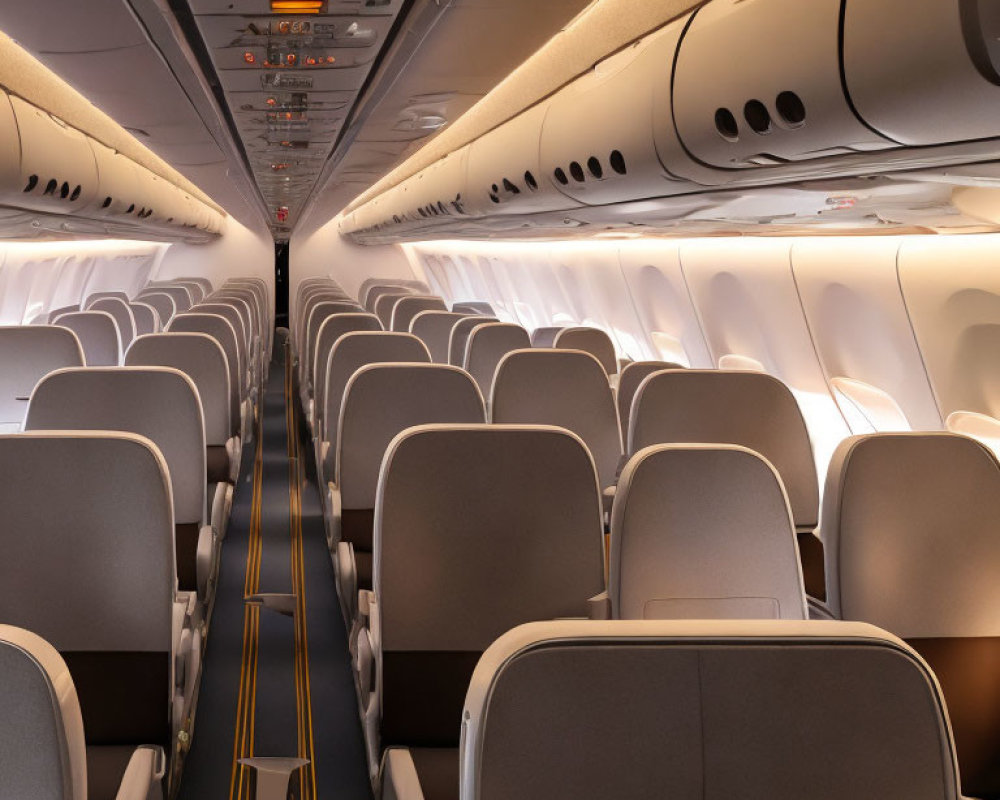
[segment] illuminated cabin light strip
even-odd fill
[[[270,4],[272,12],[286,14],[317,14],[322,13],[325,5],[325,0],[271,0]]]

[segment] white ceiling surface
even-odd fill
[[[185,59],[185,46],[172,32],[177,23],[159,4],[160,0],[135,0],[135,10],[123,0],[33,0],[29,3],[0,3],[0,27],[97,106],[191,180],[245,226],[261,228],[263,209],[229,140],[218,111],[200,76]]]

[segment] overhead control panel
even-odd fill
[[[298,215],[345,125],[402,5],[402,0],[191,0],[192,9],[219,76],[252,169],[271,213],[272,229],[279,235],[287,233],[298,220]]]

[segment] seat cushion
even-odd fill
[[[224,445],[206,446],[206,455],[207,483],[229,482],[230,478],[230,460],[228,451]]]
[[[459,800],[459,752],[457,748],[412,748],[410,752],[418,775],[425,800]]]

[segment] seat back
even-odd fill
[[[88,306],[89,311],[102,311],[111,315],[118,327],[121,341],[122,354],[126,350],[136,335],[136,325],[131,309],[128,303],[117,298],[111,297],[107,297],[96,300]]]
[[[198,333],[165,333],[140,336],[130,347],[125,358],[125,366],[138,367],[165,367],[179,370],[188,376],[196,386],[203,413],[206,447],[225,447],[228,440],[239,432],[239,420],[231,418],[231,396],[228,367],[222,346],[210,335]]]
[[[1000,465],[989,448],[965,436],[943,433],[886,433],[848,438],[836,450],[827,476],[822,527],[827,552],[828,600],[836,616],[878,624],[907,640],[931,664],[944,688],[955,733],[965,795],[978,797],[1000,797],[1000,510]]]
[[[350,332],[373,332],[382,331],[382,325],[374,315],[365,313],[333,314],[325,318],[318,331],[313,352],[313,360],[310,372],[313,392],[314,431],[318,434],[322,431],[322,418],[325,408],[327,369],[331,350],[340,337]]]
[[[497,365],[490,404],[490,418],[492,422],[510,424],[544,424],[567,428],[581,437],[593,456],[602,488],[613,485],[622,453],[621,437],[613,393],[603,368],[594,356],[583,351],[527,348],[506,353]]]
[[[554,347],[556,337],[560,331],[564,330],[564,326],[547,326],[535,328],[531,333],[530,337],[531,347],[548,348]]]
[[[162,326],[159,314],[155,307],[145,302],[133,302],[128,305],[132,312],[136,327],[137,336],[158,333],[162,330]]]
[[[604,557],[600,497],[591,459],[580,439],[567,431],[543,426],[431,425],[407,429],[392,441],[383,464],[375,517],[374,587],[377,597],[381,641],[382,743],[451,748],[458,744],[462,704],[472,671],[482,652],[501,634],[522,622],[587,615],[588,599],[604,590]]]
[[[381,294],[375,302],[373,311],[379,319],[383,326],[387,330],[391,330],[392,315],[395,304],[402,298],[412,296],[412,293],[397,289],[395,292]]]
[[[472,330],[481,325],[488,322],[499,322],[495,318],[479,316],[467,316],[463,319],[457,320],[451,329],[448,342],[448,363],[455,366],[464,367],[467,342]]]
[[[31,320],[30,324],[34,325],[45,324],[52,324],[52,321],[62,314],[77,312],[82,310],[80,304],[74,304],[51,309],[46,313],[38,314]]]
[[[51,643],[64,657],[79,695],[88,745],[168,744],[171,736],[170,704],[174,685],[172,618],[175,583],[174,531],[167,466],[155,445],[147,439],[130,433],[46,431],[0,436],[0,505],[5,519],[0,527],[0,604],[5,622],[33,631]]]
[[[394,331],[409,332],[411,322],[419,313],[427,311],[447,311],[447,306],[442,298],[429,295],[413,295],[408,297],[401,298],[393,307],[390,329]]]
[[[474,378],[486,398],[490,398],[494,377],[498,366],[505,355],[515,350],[528,348],[530,343],[527,331],[521,326],[509,323],[496,323],[486,322],[472,329],[467,340],[464,361],[464,367]]]
[[[169,470],[176,525],[200,523],[205,512],[206,475],[204,426],[201,406],[195,384],[182,371],[161,367],[121,367],[117,368],[68,368],[52,372],[40,381],[31,398],[25,422],[25,430],[125,431],[149,438],[161,452]]]
[[[244,357],[249,358],[249,350],[252,338],[248,325],[248,321],[234,303],[220,301],[216,302],[209,301],[193,306],[189,313],[215,314],[225,318],[229,321],[239,338],[243,348]]]
[[[87,296],[85,302],[83,303],[82,310],[90,310],[91,306],[97,301],[103,299],[112,298],[120,300],[128,304],[130,299],[127,293],[120,291],[102,291],[92,293]]]
[[[552,346],[559,349],[567,349],[580,350],[590,353],[595,356],[608,375],[616,375],[619,370],[618,360],[614,344],[608,334],[600,328],[576,326],[564,328],[556,333]]]
[[[457,322],[463,319],[470,318],[468,314],[440,311],[425,311],[415,315],[410,324],[410,332],[422,340],[429,350],[432,360],[436,363],[447,364],[449,360],[448,346],[452,329]]]
[[[376,305],[380,297],[387,294],[401,295],[406,294],[413,294],[413,291],[399,284],[391,283],[377,283],[368,288],[367,292],[359,299],[365,310],[371,313],[376,313]]]
[[[466,302],[457,302],[452,305],[452,311],[464,314],[474,314],[488,316],[495,316],[495,311],[490,303],[479,301],[468,301]]]
[[[634,400],[628,435],[627,453],[632,454],[650,445],[665,443],[720,443],[741,445],[760,454],[775,467],[787,492],[797,528],[813,530],[818,522],[818,484],[810,440],[801,412],[791,391],[777,379],[765,373],[717,370],[670,370],[654,373],[642,382]]]
[[[68,328],[50,325],[0,327],[0,430],[17,430],[22,426],[30,397],[38,381],[49,372],[64,367],[83,366],[85,362],[84,353],[77,335]]]
[[[190,292],[187,288],[174,285],[155,284],[140,292],[136,299],[145,302],[145,297],[149,294],[165,294],[171,297],[175,305],[175,313],[182,313],[189,310],[193,304]]]
[[[327,319],[333,315],[360,313],[357,305],[353,303],[337,301],[323,301],[313,305],[310,311],[299,355],[299,363],[300,381],[307,382],[308,386],[312,388],[313,371],[312,369],[320,330]]]
[[[358,312],[362,310],[355,303],[338,291],[330,290],[316,290],[306,294],[296,314],[294,331],[295,337],[295,344],[299,351],[300,355],[304,355],[307,347],[308,329],[313,310],[318,305],[324,303],[336,303],[340,305],[339,311],[346,313]]]
[[[921,659],[901,641],[872,626],[829,622],[561,622],[526,624],[506,634],[489,648],[475,670],[462,715],[461,800],[524,800],[665,797],[694,800],[710,797],[830,800],[895,797],[923,800],[957,800],[959,793],[948,719],[937,683]]]
[[[653,445],[637,453],[627,464],[620,479],[612,513],[609,590],[614,619],[808,619],[794,526],[785,492],[774,468],[756,453],[735,445]]]
[[[406,428],[433,423],[485,423],[484,402],[477,386],[468,374],[456,367],[423,363],[403,364],[378,363],[365,366],[355,372],[346,386],[338,429],[336,468],[336,482],[340,489],[343,509],[374,509],[379,472],[383,457],[391,441]]]
[[[183,276],[177,279],[187,283],[194,283],[200,286],[202,290],[202,296],[204,297],[210,294],[213,290],[213,286],[211,280],[206,277],[200,276]]]
[[[627,437],[632,403],[639,386],[645,378],[654,373],[664,370],[675,370],[684,369],[683,365],[672,362],[660,361],[642,361],[630,363],[623,368],[620,374],[617,389],[617,404],[623,437]]]
[[[34,633],[8,625],[0,625],[0,718],[5,722],[0,728],[0,797],[42,800],[87,800],[87,777],[84,732],[79,700],[66,663],[50,644]]]
[[[372,363],[428,363],[430,358],[426,348],[420,340],[408,333],[386,332],[365,332],[348,332],[336,340],[328,356],[326,372],[326,384],[322,414],[322,438],[333,446],[337,440],[340,412],[347,384],[358,369]]]
[[[150,291],[141,293],[135,302],[140,302],[151,306],[156,310],[159,315],[161,326],[164,330],[177,311],[176,304],[172,296],[163,292]]]
[[[102,311],[86,311],[63,314],[55,319],[55,324],[68,328],[76,334],[84,353],[86,366],[116,366],[121,363],[122,351],[118,325],[109,313]]]
[[[167,332],[203,333],[213,337],[220,343],[226,356],[230,379],[231,403],[231,417],[236,420],[240,419],[240,401],[246,396],[247,384],[247,374],[241,359],[242,351],[238,334],[229,321],[221,315],[197,313],[188,313],[175,316],[167,327]]]
[[[171,281],[175,285],[182,286],[188,290],[193,304],[198,304],[205,298],[206,294],[204,287],[200,282],[182,278],[178,278]]]

